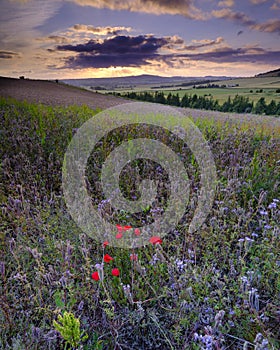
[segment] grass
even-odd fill
[[[1,133],[0,141],[1,163],[0,200],[1,204],[0,269],[0,349],[71,349],[133,349],[280,349],[279,323],[280,265],[279,215],[280,211],[279,175],[280,135],[257,132],[245,122],[239,126],[214,123],[211,119],[194,119],[208,141],[214,155],[218,176],[216,196],[212,211],[202,228],[191,236],[187,231],[195,207],[190,204],[184,218],[173,232],[164,237],[162,244],[151,245],[133,251],[101,245],[83,233],[69,217],[61,192],[61,169],[66,148],[76,130],[97,111],[85,107],[55,108],[1,99],[0,103]],[[177,142],[177,148],[188,167],[192,195],[195,203],[195,188],[200,185],[196,164],[189,152]],[[112,145],[108,137],[103,148],[95,149],[88,167],[92,189],[100,174],[93,168],[111,149]],[[125,168],[121,180],[125,193],[129,196],[137,192],[133,179],[134,164]],[[149,174],[168,184],[165,172],[158,174],[154,164],[140,160],[137,164],[144,179]],[[105,216],[108,212],[102,193],[92,190],[91,195],[96,203],[102,204]],[[125,215],[117,212],[114,218],[116,224],[131,225]],[[171,135],[159,132],[157,136],[171,146]],[[109,254],[114,260],[100,267],[105,254]],[[101,278],[98,282],[91,278],[92,272],[98,272]],[[112,276],[112,268],[119,268],[120,276]],[[143,219],[152,220],[152,214],[148,209]],[[72,323],[76,330],[70,329]],[[161,196],[168,196],[168,191]]]

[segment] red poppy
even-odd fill
[[[116,239],[120,239],[124,236],[123,235],[122,233],[118,233],[116,236]]]
[[[126,231],[132,228],[132,226],[128,225],[124,226],[121,228],[125,231]]]
[[[110,261],[114,260],[109,254],[105,254],[104,257],[104,261],[105,263],[109,263]]]
[[[118,230],[118,231],[122,231],[123,227],[121,225],[117,224],[116,226]]]
[[[92,279],[95,279],[93,280],[98,281],[100,279],[99,276],[98,272],[96,271],[92,273]]]
[[[118,268],[113,268],[112,271],[112,275],[118,277],[120,274],[120,272]]]
[[[140,233],[140,229],[139,228],[135,228],[134,232],[136,236],[138,236],[142,233]]]
[[[105,247],[110,244],[109,243],[108,240],[107,242],[106,240],[103,244],[104,248]]]
[[[133,261],[137,261],[138,259],[138,255],[133,253],[134,254],[130,254],[130,260]]]
[[[162,242],[161,238],[158,236],[154,236],[152,237],[151,237],[149,241],[150,241],[150,243],[155,245],[156,244],[161,244]]]

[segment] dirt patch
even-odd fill
[[[22,79],[0,78],[0,96],[5,97],[11,97],[21,101],[25,100],[28,102],[40,103],[53,106],[86,105],[93,109],[99,108],[104,109],[121,104],[130,102],[130,101],[112,96],[108,96],[98,93],[88,91],[60,83],[49,81],[34,80]]]

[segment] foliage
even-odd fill
[[[72,313],[64,312],[64,314],[58,316],[58,322],[54,320],[53,323],[54,328],[58,331],[66,342],[66,346],[68,344],[73,348],[77,348],[81,342],[85,341],[88,337],[88,335],[83,335],[83,334],[80,328],[80,322]]]

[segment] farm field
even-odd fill
[[[241,78],[237,79],[216,81],[209,84],[213,84],[227,87],[214,88],[216,87],[206,88],[207,84],[200,84],[198,82],[186,87],[184,87],[175,84],[172,88],[168,87],[147,85],[143,86],[136,86],[132,89],[127,89],[101,90],[100,92],[104,94],[110,93],[115,95],[119,93],[122,97],[127,93],[135,92],[137,94],[147,92],[154,94],[156,92],[163,93],[166,98],[169,94],[174,95],[178,94],[180,99],[185,95],[211,98],[215,101],[217,100],[220,106],[221,105],[226,102],[230,97],[231,101],[234,97],[239,96],[243,98],[248,98],[249,102],[257,103],[261,98],[265,99],[266,104],[268,104],[273,100],[277,105],[280,101],[280,77],[254,77],[252,78]],[[196,88],[193,88],[194,84]]]
[[[131,250],[101,244],[84,234],[71,219],[64,202],[61,183],[63,159],[67,146],[75,132],[83,123],[101,110],[126,101],[121,99],[90,93],[83,99],[83,90],[74,90],[77,104],[73,107],[68,89],[61,96],[61,102],[58,106],[49,89],[35,91],[30,102],[1,97],[0,103],[0,148],[1,160],[0,203],[1,207],[0,232],[0,349],[132,349],[202,349],[205,344],[212,344],[214,349],[280,349],[279,320],[280,262],[280,190],[279,186],[280,156],[280,120],[273,117],[251,116],[185,109],[184,113],[192,118],[208,142],[214,157],[218,175],[214,204],[205,224],[192,235],[187,230],[194,212],[200,178],[198,165],[188,150],[178,143],[174,147],[180,154],[189,172],[192,201],[178,227],[156,244],[149,242],[142,248]],[[111,149],[111,143],[128,134],[120,134],[108,139],[100,149],[95,150],[87,167],[91,189],[100,179],[94,169]],[[75,331],[59,332],[56,323],[61,315],[67,316],[67,312],[74,316]],[[133,195],[133,169],[127,168],[121,179],[125,193],[129,196]],[[116,213],[113,220],[116,225],[134,225],[133,219]],[[146,173],[159,176],[152,164],[141,162],[137,165]],[[95,203],[103,203],[105,214],[107,209],[101,192],[90,191]],[[169,133],[155,134],[171,147],[174,140]],[[96,265],[102,263],[104,278],[100,278]],[[164,171],[160,181],[167,182]],[[152,216],[148,210],[145,217],[150,220]],[[34,103],[39,97],[42,103]]]
[[[260,89],[256,88],[249,88],[235,87],[233,88],[204,88],[200,89],[196,88],[196,89],[192,88],[188,89],[172,90],[158,90],[164,92],[166,97],[170,92],[171,94],[178,93],[181,98],[186,94],[192,95],[196,94],[198,96],[212,96],[214,100],[218,100],[220,103],[224,103],[229,97],[233,98],[237,95],[247,98],[251,101],[256,102],[262,97],[264,97],[268,104],[273,99],[277,104],[280,100],[280,92],[278,93],[275,91],[278,89],[268,88],[264,88]]]

